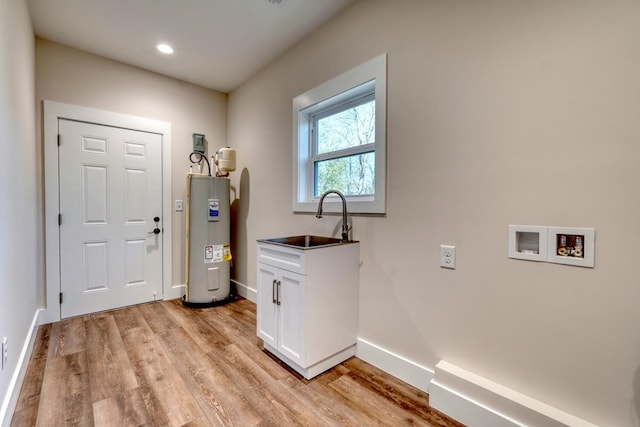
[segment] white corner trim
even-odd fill
[[[428,391],[430,382],[434,375],[433,371],[412,361],[358,337],[357,344],[357,351],[356,356],[366,362],[371,364],[401,380],[415,387],[424,392]]]
[[[0,422],[2,427],[9,427],[14,413],[22,386],[37,334],[37,330],[40,324],[40,316],[43,312],[43,309],[38,309],[35,313],[17,362],[16,368],[11,378],[7,392],[0,408]]]
[[[162,217],[170,220],[163,221],[163,299],[167,299],[175,294],[172,284],[172,223],[171,170],[171,123],[85,107],[44,100],[43,106],[44,170],[45,194],[45,243],[46,263],[45,267],[46,285],[46,307],[40,319],[43,324],[60,320],[59,294],[60,290],[60,265],[58,216],[59,210],[58,159],[57,139],[58,131],[58,120],[62,118],[155,133],[162,135]]]
[[[436,364],[435,374],[429,388],[429,402],[432,407],[471,427],[521,427],[539,425],[547,427],[598,427],[593,424],[537,400],[472,373],[442,360]]]
[[[243,297],[254,303],[257,303],[257,290],[249,287],[249,286],[234,280],[231,280],[232,283],[235,284],[237,293],[238,295]]]

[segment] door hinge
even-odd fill
[[[63,302],[63,294],[61,291],[59,294],[59,303],[62,304]]]
[[[62,222],[62,218],[61,214],[58,214],[58,224],[60,227]]]
[[[60,146],[61,144],[61,134],[58,134],[57,137],[57,145]]]

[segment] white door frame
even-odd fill
[[[44,173],[45,195],[45,253],[46,265],[45,308],[40,317],[40,323],[48,323],[60,320],[60,312],[59,295],[61,291],[60,276],[60,239],[58,221],[59,203],[58,137],[58,119],[66,119],[155,133],[162,135],[162,180],[163,252],[162,256],[163,272],[163,299],[177,298],[181,296],[182,287],[172,287],[172,242],[171,163],[171,123],[78,106],[44,100]]]

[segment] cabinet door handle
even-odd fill
[[[277,281],[275,278],[272,283],[272,303],[276,304],[275,303],[277,302],[276,291],[276,285]]]
[[[280,291],[281,283],[280,281],[277,281],[277,305],[281,305],[280,295]]]

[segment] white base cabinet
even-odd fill
[[[355,355],[358,320],[359,254],[359,243],[355,242],[333,246],[308,249],[300,249],[274,244],[259,242],[257,251],[258,265],[257,334],[263,341],[265,348],[307,379],[311,378]]]

